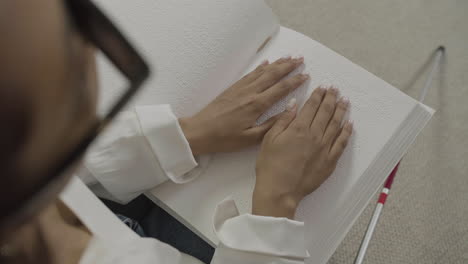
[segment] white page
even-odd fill
[[[323,84],[332,84],[340,89],[342,95],[350,98],[351,108],[348,117],[356,123],[353,136],[333,175],[317,190],[302,202],[296,216],[306,222],[308,246],[315,254],[325,254],[329,257],[329,253],[316,252],[313,248],[333,235],[335,229],[347,221],[344,225],[350,226],[354,219],[345,217],[350,213],[342,208],[353,208],[359,212],[364,207],[368,200],[358,208],[348,202],[356,199],[349,199],[360,189],[369,199],[377,188],[366,190],[366,183],[359,182],[363,174],[383,147],[397,131],[418,104],[416,101],[370,73],[315,41],[295,31],[282,27],[279,32],[253,62],[247,72],[265,58],[273,60],[285,54],[300,55],[305,56],[305,67],[303,71],[311,74],[311,81],[294,94],[302,104],[316,86]],[[216,245],[217,240],[212,230],[212,214],[217,203],[229,195],[233,197],[242,213],[250,212],[256,154],[256,148],[237,153],[215,155],[210,165],[200,178],[188,184],[179,185],[168,182],[154,189],[150,195],[159,199],[168,207],[179,215],[181,220],[187,222],[199,233]],[[409,144],[391,154],[401,157]],[[385,179],[385,173],[376,176],[378,185]],[[410,131],[415,135],[419,132],[422,125]],[[308,263],[315,263],[313,254]],[[271,112],[282,111],[280,103],[279,108]],[[323,259],[321,255],[316,259]],[[342,239],[338,237],[335,241]]]
[[[262,43],[278,29],[276,18],[262,0],[224,0],[220,1],[204,0],[141,0],[137,1],[121,0],[100,0],[96,2],[104,9],[144,55],[152,70],[151,78],[145,83],[145,89],[137,96],[136,103],[140,105],[155,104],[171,104],[176,115],[181,116],[194,114],[230,85],[249,63]],[[108,106],[111,99],[121,92],[125,83],[121,75],[100,55],[98,61],[99,82],[101,89],[100,111]]]

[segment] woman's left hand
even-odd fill
[[[255,125],[257,119],[276,102],[297,88],[310,77],[306,74],[299,74],[283,79],[287,75],[303,63],[303,58],[296,58],[284,57],[270,64],[265,62],[231,86],[203,109],[192,117],[180,118],[179,122],[194,155],[206,154],[217,152],[232,152],[259,143],[265,134],[274,124],[277,118],[274,117],[259,126]]]

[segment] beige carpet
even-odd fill
[[[266,0],[280,18],[282,25],[303,33],[322,43],[412,96],[416,97],[429,71],[427,63],[437,46],[444,45],[447,50],[445,61],[426,99],[427,104],[437,110],[435,116],[404,158],[391,193],[370,246],[365,263],[468,263],[468,72],[468,0],[396,0],[390,1],[356,0],[351,1],[325,0],[310,1],[304,0]],[[364,212],[328,263],[353,263],[357,251],[375,204],[371,203]]]

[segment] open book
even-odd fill
[[[293,30],[280,26],[270,8],[261,0],[196,0],[161,1],[157,0],[128,1],[124,0],[100,0],[99,4],[111,15],[142,50],[153,69],[153,76],[133,103],[141,105],[170,103],[177,116],[193,115],[234,82],[253,69],[264,59],[274,60],[285,55],[303,55],[305,59],[304,72],[310,73],[311,80],[272,108],[261,119],[266,118],[283,110],[288,99],[295,96],[300,107],[315,88],[321,85],[334,85],[352,102],[348,118],[353,120],[355,132],[333,175],[318,189],[302,201],[295,218],[306,222],[306,244],[311,257],[306,263],[325,263],[335,250],[359,215],[382,184],[387,176],[431,117],[433,110],[419,103],[382,80],[319,43]],[[242,214],[250,211],[255,174],[255,164],[258,147],[235,153],[215,154],[202,175],[191,183],[180,185],[166,182],[150,192],[148,196],[168,210],[181,221],[213,245],[217,242],[212,229],[212,216],[217,203],[229,196],[233,196]],[[98,68],[101,79],[103,105],[119,92],[118,87],[122,87],[122,80],[116,70],[110,67],[102,57],[98,59]]]

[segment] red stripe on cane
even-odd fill
[[[401,163],[397,163],[397,164],[391,172],[386,181],[384,185],[384,187],[390,189],[392,185],[394,178],[398,170],[399,164]]]
[[[388,195],[384,193],[381,193],[379,198],[378,203],[384,204],[386,200]]]

